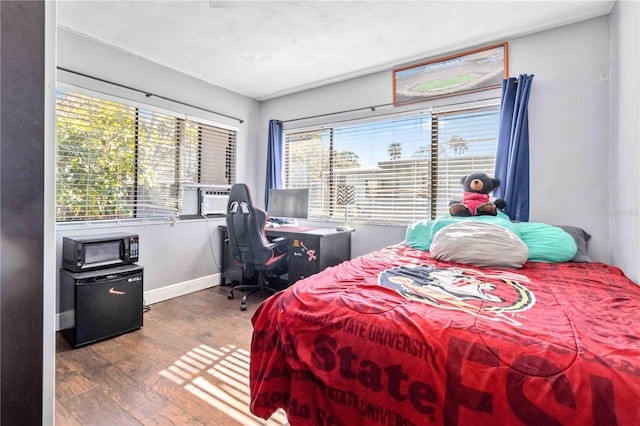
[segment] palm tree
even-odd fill
[[[389,145],[388,150],[389,156],[392,161],[394,161],[400,159],[402,154],[402,147],[400,143],[398,142],[394,142]]]
[[[463,154],[469,148],[467,143],[465,139],[456,135],[452,135],[447,143],[448,148],[452,150],[455,156],[459,156]]]

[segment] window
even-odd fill
[[[306,130],[286,130],[284,137],[284,181],[287,188],[310,188],[309,216],[319,218],[343,218],[348,207],[351,219],[371,222],[406,223],[447,214],[449,200],[462,197],[460,178],[474,171],[493,174],[497,137],[499,106],[493,106],[435,113],[424,111],[406,116],[349,123]],[[345,186],[355,189],[355,204],[347,207],[337,204],[338,187]]]
[[[181,211],[182,194],[185,184],[229,185],[235,182],[235,157],[236,131],[109,100],[101,99],[58,89],[56,104],[57,154],[56,199],[56,216],[58,222],[134,218],[173,217]]]

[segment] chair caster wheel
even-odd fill
[[[233,293],[228,293],[227,298],[229,299],[227,300],[232,300],[234,297]]]
[[[241,304],[240,309],[242,311],[246,311],[247,309],[247,305],[245,304]]]

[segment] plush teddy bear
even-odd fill
[[[465,217],[472,216],[489,215],[496,216],[498,209],[504,209],[507,203],[501,199],[496,199],[491,203],[489,194],[500,185],[499,179],[489,177],[484,173],[473,173],[467,176],[464,176],[461,180],[464,190],[462,201],[456,200],[449,201],[449,211],[452,216],[460,216]]]

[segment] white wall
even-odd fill
[[[611,263],[621,267],[630,278],[640,284],[640,220],[639,216],[640,204],[640,178],[639,174],[640,158],[640,120],[640,94],[639,83],[640,69],[639,48],[640,4],[636,1],[617,1],[611,13],[611,110],[610,119],[611,123],[610,148],[610,183],[609,187],[610,199],[610,215],[609,219]]]
[[[79,76],[65,71],[58,71],[58,81],[154,106],[188,114],[238,128],[237,159],[237,181],[252,181],[257,179],[257,172],[251,158],[256,132],[251,123],[255,123],[260,104],[254,100],[184,75],[143,59],[62,29],[58,29],[57,66],[63,68],[155,94],[243,120],[242,124],[236,120],[166,101],[154,96],[147,98],[144,94]],[[94,228],[72,225],[58,225],[56,229],[57,274],[61,261],[61,240],[64,235],[77,235],[108,232],[130,232],[140,234],[140,264],[145,267],[144,289],[148,304],[181,293],[179,287],[167,292],[167,287],[181,285],[186,290],[217,284],[219,279],[219,249],[220,241],[216,226],[224,223],[224,218],[207,221],[203,219],[173,222],[147,222],[137,225],[107,225]]]
[[[591,249],[595,259],[620,265],[638,282],[638,152],[637,25],[637,19],[629,16],[638,5],[616,2],[612,22],[614,64],[610,72],[610,48],[609,16],[602,17],[556,29],[509,40],[510,75],[535,74],[529,108],[531,139],[531,220],[559,224],[571,224],[583,227],[593,235]],[[262,201],[265,175],[268,120],[274,118],[287,121],[298,118],[361,108],[368,110],[340,114],[339,119],[353,118],[365,114],[382,114],[400,109],[392,107],[392,83],[390,70],[263,102],[259,102],[186,76],[158,65],[63,30],[58,30],[58,66],[134,87],[243,119],[244,123],[196,110],[184,112],[238,127],[237,181],[250,184],[257,202]],[[139,233],[141,238],[141,262],[145,267],[145,292],[161,297],[165,289],[178,284],[217,280],[218,267],[211,251],[212,246],[219,263],[217,225],[224,221],[215,220],[118,227],[118,231]],[[405,226],[357,225],[353,235],[352,256],[358,256],[376,248],[403,241]],[[177,109],[171,103],[60,72],[57,79],[170,109]],[[62,235],[92,231],[57,227],[58,259]],[[319,118],[285,123],[294,127],[324,120]],[[610,102],[611,80],[623,81],[624,88],[613,88]],[[374,113],[366,108],[377,105]]]
[[[592,236],[590,249],[595,259],[606,262],[610,260],[608,249],[608,212],[609,80],[609,41],[608,16],[598,18],[521,38],[510,41],[510,75],[524,73],[535,74],[531,92],[529,109],[531,170],[531,201],[530,220],[561,225],[575,225],[585,228]]]
[[[592,234],[592,254],[598,261],[610,261],[608,221],[609,197],[609,38],[608,17],[605,16],[564,27],[509,40],[509,74],[514,77],[524,73],[535,74],[529,104],[531,168],[531,220],[559,225],[570,224],[582,227]],[[392,99],[391,70],[263,102],[260,127],[265,127],[269,119],[274,118],[285,121],[303,117],[390,103]],[[360,230],[356,223],[357,231],[354,235],[354,256],[400,239],[403,228],[369,226]],[[377,108],[377,112],[389,112],[393,106]],[[261,145],[266,145],[266,132],[261,132]],[[256,165],[263,164],[266,160],[261,155]],[[312,119],[305,122],[321,122],[326,119]],[[261,188],[265,185],[262,181],[256,184]]]

